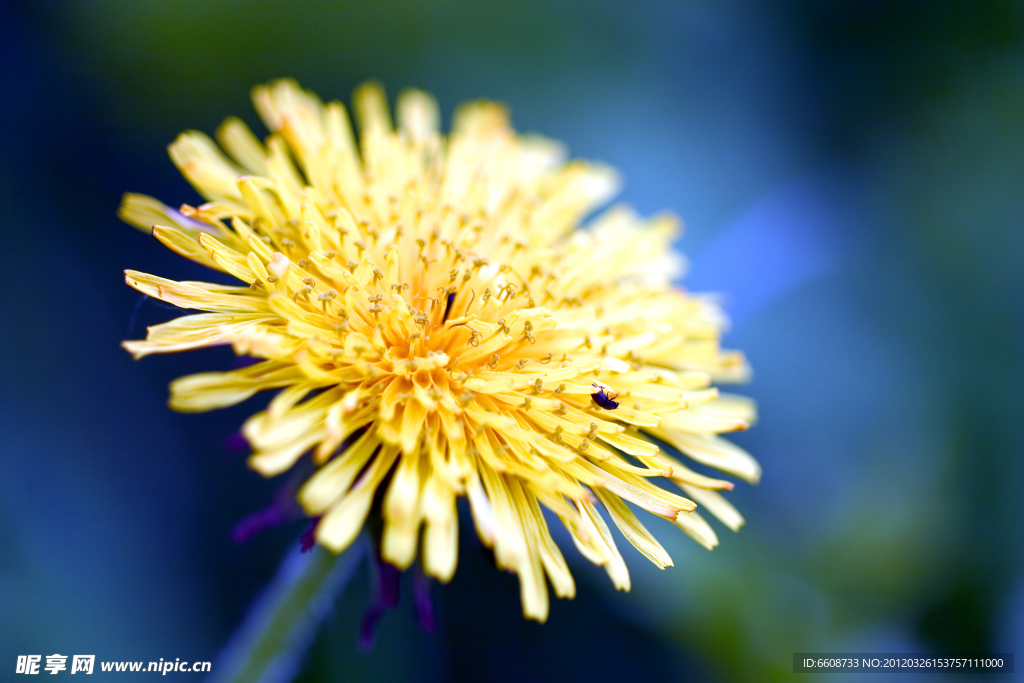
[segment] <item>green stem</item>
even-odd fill
[[[339,556],[317,545],[311,552],[303,554],[296,549],[285,558],[274,580],[255,604],[243,625],[238,629],[216,663],[210,679],[210,683],[284,683],[294,680],[300,671],[307,651],[314,639],[319,625],[343,590],[367,550],[368,540],[362,535],[350,548]]]

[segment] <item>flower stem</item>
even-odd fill
[[[361,536],[346,552],[336,555],[317,545],[308,553],[300,553],[298,547],[286,556],[274,580],[256,602],[242,626],[237,630],[216,663],[210,683],[284,683],[292,681],[301,670],[305,655],[315,636],[319,625],[343,590],[367,550],[368,540]]]

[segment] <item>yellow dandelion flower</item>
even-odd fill
[[[715,302],[671,287],[671,243],[679,224],[671,215],[644,220],[625,207],[613,207],[581,229],[581,221],[615,192],[618,178],[608,166],[565,160],[562,145],[542,137],[514,133],[505,107],[488,101],[464,105],[456,112],[450,137],[440,135],[438,107],[429,95],[414,90],[399,96],[395,131],[381,88],[366,84],[355,93],[354,109],[361,137],[356,145],[345,108],[336,101],[326,105],[290,80],[254,89],[255,106],[272,134],[262,143],[239,118],[230,118],[217,130],[221,148],[200,132],[185,132],[169,148],[172,160],[207,203],[174,210],[147,196],[126,194],[119,215],[183,256],[239,279],[244,286],[174,281],[134,271],[125,273],[129,286],[181,308],[204,311],[149,328],[146,340],[123,344],[136,357],[226,344],[261,361],[234,371],[191,375],[172,382],[170,405],[180,411],[202,411],[236,404],[265,389],[280,389],[266,410],[249,419],[242,430],[254,449],[249,465],[266,477],[283,473],[311,450],[315,469],[297,496],[307,514],[321,517],[315,540],[340,553],[358,536],[380,491],[380,556],[400,569],[410,567],[422,542],[422,568],[442,582],[451,579],[457,562],[457,497],[466,496],[477,533],[502,568],[519,574],[524,615],[543,622],[549,610],[545,576],[558,597],[573,597],[576,587],[561,551],[552,538],[545,509],[559,519],[583,556],[606,569],[617,589],[629,590],[630,575],[599,505],[628,541],[660,568],[673,565],[666,551],[638,519],[628,502],[670,521],[710,549],[718,538],[697,509],[700,504],[734,531],[744,520],[719,492],[733,484],[696,472],[658,448],[664,443],[698,462],[752,482],[760,476],[755,459],[717,434],[749,427],[756,415],[750,400],[720,394],[711,382],[742,380],[748,370],[741,354],[718,347],[725,319]],[[664,478],[680,488],[683,496],[654,483]]]

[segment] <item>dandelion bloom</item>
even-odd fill
[[[310,451],[315,469],[297,492],[307,515],[320,518],[315,541],[337,553],[354,541],[370,514],[381,516],[379,551],[384,560],[403,570],[415,560],[422,530],[421,568],[443,582],[451,578],[457,562],[457,497],[466,496],[477,533],[501,568],[518,573],[525,616],[543,621],[549,612],[545,575],[558,597],[573,597],[575,583],[547,525],[556,516],[583,556],[606,569],[617,589],[629,589],[629,573],[604,516],[643,554],[661,568],[673,565],[668,554],[637,517],[628,502],[672,522],[709,549],[718,543],[714,531],[695,510],[698,504],[735,531],[744,520],[720,493],[733,484],[695,472],[665,450],[752,482],[760,476],[755,459],[717,434],[749,427],[755,416],[750,400],[719,394],[711,382],[742,380],[748,370],[741,354],[718,348],[725,317],[714,302],[672,287],[671,244],[679,225],[671,215],[644,220],[624,206],[613,207],[581,228],[583,219],[612,196],[618,181],[609,167],[565,159],[562,145],[541,137],[514,133],[504,106],[488,102],[466,104],[455,113],[450,137],[439,134],[437,103],[422,91],[399,96],[395,131],[381,88],[363,85],[353,99],[361,138],[357,147],[344,106],[323,103],[288,80],[254,90],[254,103],[271,134],[263,143],[238,118],[229,118],[217,132],[226,155],[203,133],[185,132],[169,147],[170,157],[207,203],[173,210],[146,196],[126,194],[119,215],[189,259],[239,279],[241,286],[175,281],[127,270],[127,284],[148,295],[197,313],[149,328],[146,340],[123,344],[135,357],[225,344],[260,361],[240,369],[188,376],[172,382],[170,405],[180,411],[202,411],[236,404],[265,389],[282,390],[242,430],[254,450],[248,463],[263,476],[280,475]],[[686,497],[661,486],[667,479]]]

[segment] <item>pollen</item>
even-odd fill
[[[474,528],[501,568],[518,574],[524,616],[544,622],[549,613],[548,582],[558,597],[574,597],[576,585],[548,524],[561,523],[584,558],[605,568],[616,588],[629,589],[629,572],[606,520],[658,568],[672,566],[670,556],[637,517],[636,508],[668,520],[710,549],[719,541],[698,505],[735,531],[744,519],[719,492],[734,485],[684,466],[682,457],[753,483],[761,476],[757,461],[719,434],[749,428],[756,416],[751,400],[719,393],[713,384],[743,381],[749,372],[742,354],[718,346],[727,320],[714,301],[672,287],[677,264],[670,247],[680,225],[671,214],[644,219],[623,205],[582,222],[616,193],[619,176],[607,165],[567,160],[559,142],[515,133],[504,106],[479,101],[458,108],[448,137],[439,132],[437,103],[425,92],[407,91],[398,98],[394,125],[381,88],[366,84],[354,94],[355,136],[345,106],[321,101],[288,80],[256,88],[252,97],[270,135],[261,141],[239,118],[229,118],[217,132],[219,145],[201,132],[186,132],[170,145],[170,157],[204,202],[175,210],[148,196],[127,194],[119,214],[178,254],[237,279],[238,286],[182,281],[127,270],[126,282],[139,291],[184,309],[201,311],[149,328],[147,338],[123,344],[136,357],[222,345],[258,361],[240,369],[187,376],[172,382],[170,405],[179,411],[203,411],[239,403],[262,391],[278,391],[265,410],[249,418],[242,431],[254,449],[248,464],[266,478],[280,475],[305,457],[313,464],[297,495],[318,544],[341,553],[366,526],[376,528],[380,557],[401,570],[418,560],[426,573],[447,582],[456,570],[459,529],[456,499],[466,496]]]

